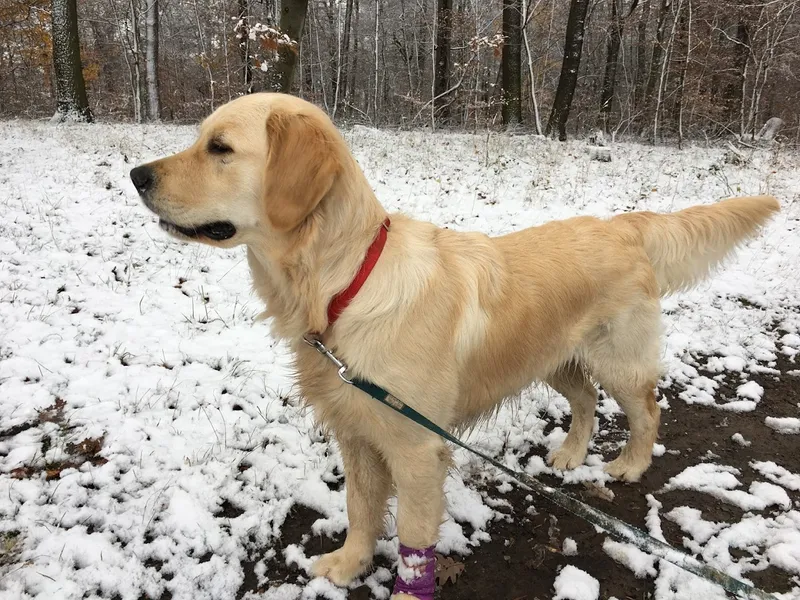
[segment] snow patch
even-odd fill
[[[554,583],[555,593],[553,600],[597,600],[600,592],[600,586],[599,581],[587,573],[571,565],[566,565],[557,576]]]

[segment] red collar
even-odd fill
[[[368,249],[363,262],[355,277],[349,286],[334,296],[329,304],[327,312],[328,322],[330,328],[357,294],[371,273],[383,250],[386,242],[388,230],[390,225],[390,219],[387,217],[383,222],[376,237]]]

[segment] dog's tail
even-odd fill
[[[663,295],[691,287],[702,280],[739,245],[756,235],[760,229],[780,208],[778,201],[772,196],[753,196],[727,199],[712,205],[697,206],[669,214],[658,214],[650,212],[637,212],[619,215],[613,218],[612,222],[632,226],[641,237],[644,248],[652,264]]]

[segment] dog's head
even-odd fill
[[[157,215],[162,228],[179,239],[189,239],[217,246],[230,247],[277,232],[287,233],[297,228],[328,193],[341,173],[347,154],[344,142],[324,112],[307,102],[288,95],[264,93],[241,97],[219,108],[202,123],[197,141],[189,148],[177,154],[134,168],[130,176],[145,205]]]

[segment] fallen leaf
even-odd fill
[[[615,496],[612,490],[603,486],[600,486],[592,482],[584,482],[584,486],[588,494],[588,495],[610,502],[614,500]]]
[[[458,578],[464,570],[465,566],[463,563],[455,561],[452,557],[445,557],[437,554],[437,561],[435,573],[435,577],[438,584],[442,586],[448,582],[456,583]]]

